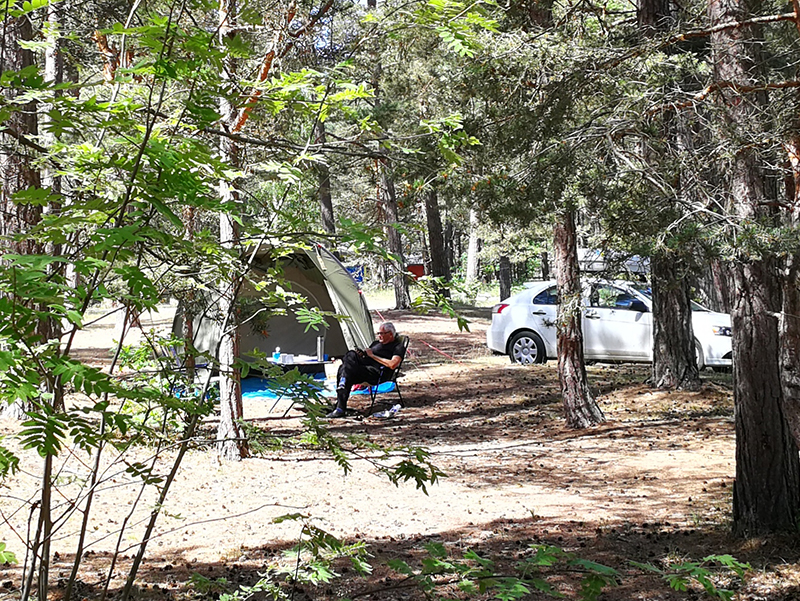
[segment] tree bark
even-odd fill
[[[695,345],[692,324],[691,301],[688,283],[680,269],[680,262],[661,252],[652,257],[651,268],[653,291],[653,349],[652,382],[656,388],[696,390],[700,383],[697,362],[695,356]]]
[[[336,232],[332,199],[330,179],[330,171],[328,165],[324,163],[317,163],[315,167],[318,178],[318,200],[320,208],[320,213],[321,227],[326,234],[333,236]],[[324,144],[326,140],[326,134],[324,122],[318,120],[315,126],[315,141],[319,144]]]
[[[454,239],[456,235],[455,229],[450,221],[446,221],[444,232],[444,237],[446,261],[451,274],[455,267],[455,243]]]
[[[46,250],[43,244],[27,233],[41,221],[42,208],[35,204],[16,204],[12,197],[22,190],[41,187],[40,173],[34,166],[35,157],[12,136],[0,133],[0,253],[8,252],[17,254],[42,255]],[[50,549],[53,525],[51,496],[52,488],[52,457],[48,455],[44,459],[38,512],[37,541],[31,548],[32,555],[31,576],[38,561],[37,584],[37,600],[47,601],[50,569]],[[7,18],[4,24],[0,71],[19,71],[33,65],[33,54],[20,43],[34,40],[32,25],[27,15],[17,18]],[[5,126],[21,137],[34,138],[38,133],[38,119],[36,102],[31,101],[6,119]],[[44,318],[37,321],[35,333],[39,338],[34,344],[42,344],[54,337],[55,320]],[[51,405],[63,403],[59,388],[51,373],[41,373],[44,380],[43,391],[55,395]],[[5,415],[22,418],[24,409],[20,401],[6,408]],[[12,89],[6,89],[6,98],[13,99],[18,93]],[[16,300],[31,305],[30,300],[21,297]],[[46,306],[38,306],[38,311],[46,311]]]
[[[778,366],[778,329],[771,295],[777,289],[768,286],[772,278],[767,261],[734,266],[734,285],[738,299],[732,311],[734,392],[736,443],[736,473],[733,502],[734,531],[741,536],[751,536],[766,532],[795,531],[800,501],[800,470],[796,448],[782,410],[783,398]]]
[[[541,271],[543,280],[549,280],[551,276],[550,275],[550,265],[548,253],[547,251],[542,251],[541,256]]]
[[[731,308],[730,285],[730,278],[727,265],[716,259],[712,259],[707,265],[702,268],[697,280],[697,287],[702,297],[703,304],[714,311],[726,313],[730,313]]]
[[[469,235],[469,239],[467,253],[467,261],[465,278],[465,282],[469,284],[474,282],[477,278],[478,268],[478,261],[479,239],[478,233],[479,217],[477,210],[471,207],[469,215],[470,224]]]
[[[451,279],[450,267],[448,262],[437,192],[435,188],[432,188],[425,197],[426,216],[428,236],[428,241],[430,252],[431,276],[443,278],[446,282]]]
[[[243,418],[243,408],[241,382],[241,372],[236,363],[240,356],[239,347],[240,342],[239,323],[236,308],[240,283],[238,278],[234,276],[226,284],[226,289],[220,300],[220,312],[224,319],[225,326],[221,333],[219,348],[220,419],[217,432],[217,447],[219,458],[236,462],[249,455],[248,444],[240,422]],[[229,214],[220,214],[220,236],[223,248],[238,248],[238,225]],[[227,181],[220,185],[223,197],[230,189]]]
[[[196,361],[193,350],[195,335],[196,303],[196,290],[192,288],[187,291],[182,304],[183,311],[182,330],[179,334],[184,341],[183,345],[184,355],[184,366],[186,373],[186,378],[189,383],[193,383],[196,375]],[[194,240],[197,229],[197,216],[195,207],[191,206],[184,207],[183,216],[184,226],[189,240]]]
[[[558,372],[564,404],[567,425],[574,428],[585,428],[602,422],[605,418],[590,392],[585,366],[581,320],[581,290],[575,221],[573,211],[566,211],[557,216],[554,237],[554,249],[556,277],[561,301],[558,308],[557,338],[558,356]]]
[[[36,204],[19,204],[13,201],[14,195],[25,189],[42,187],[41,174],[34,166],[35,157],[27,147],[21,145],[12,135],[0,134],[0,254],[41,255],[46,253],[46,247],[33,236],[27,234],[42,221],[43,208]],[[19,71],[32,65],[34,59],[32,51],[21,46],[20,42],[33,40],[33,32],[30,20],[25,16],[18,18],[9,18],[4,25],[4,32],[1,71]],[[10,115],[5,122],[7,128],[16,132],[17,136],[33,139],[38,135],[38,118],[36,102],[31,101]],[[37,344],[56,338],[60,331],[59,323],[49,318],[40,318],[36,324]],[[21,401],[2,407],[0,415],[14,419],[23,419],[26,408]],[[60,384],[50,376],[46,385],[47,391],[55,395],[53,406],[58,407],[63,404]],[[5,96],[11,100],[18,94],[14,89],[6,89]],[[18,298],[17,302],[31,306],[30,299]],[[36,308],[42,312],[47,312],[47,307],[43,305]]]
[[[651,37],[657,32],[666,30],[668,28],[670,16],[670,0],[638,0],[637,11],[637,20],[640,33],[646,38]]]
[[[399,222],[399,216],[393,177],[390,172],[390,165],[387,159],[381,166],[381,172],[382,184],[381,189],[383,197],[382,202],[386,223],[385,230],[387,235],[390,252],[395,255],[399,264],[395,266],[393,281],[395,295],[396,309],[407,309],[411,306],[408,280],[405,274],[405,259],[400,231],[395,227]]]
[[[780,369],[784,412],[796,446],[800,447],[800,250],[795,250],[787,257],[782,280],[782,308],[779,328],[780,342]],[[786,187],[790,210],[785,220],[789,226],[795,228],[800,227],[800,137],[795,137],[785,143],[792,176]]]
[[[797,451],[784,416],[779,364],[778,320],[776,314],[779,290],[769,256],[756,260],[745,255],[731,267],[734,304],[732,310],[734,394],[736,442],[736,476],[733,491],[734,533],[745,536],[782,531],[795,531],[800,507],[800,468]],[[766,180],[766,169],[749,140],[763,131],[761,118],[768,101],[764,92],[741,97],[734,89],[723,89],[718,96],[733,147],[729,186],[729,211],[742,222],[769,219],[765,202],[770,196]],[[760,35],[754,25],[721,30],[711,35],[715,79],[743,86],[759,86],[758,51]],[[746,0],[709,0],[709,17],[712,26],[733,21],[744,21],[755,12]]]
[[[796,446],[800,447],[800,282],[797,277],[800,273],[800,255],[794,253],[788,258],[783,283],[783,302],[779,332],[780,338],[780,369],[783,398],[784,413]]]
[[[499,279],[499,293],[501,301],[511,296],[511,287],[512,283],[511,272],[511,264],[508,255],[503,255],[499,257],[498,281]]]
[[[42,254],[44,248],[35,238],[23,235],[40,222],[42,213],[41,206],[34,204],[15,204],[11,198],[17,193],[28,188],[41,186],[40,174],[33,166],[34,158],[29,149],[19,144],[13,136],[6,134],[0,134],[0,177],[2,181],[0,192],[0,236],[9,238],[2,243],[6,251],[17,254]],[[33,65],[33,56],[31,51],[20,47],[20,41],[29,41],[33,39],[32,27],[28,18],[24,16],[17,18],[8,18],[4,26],[3,55],[2,71],[18,71]],[[34,137],[38,134],[36,106],[34,102],[30,102],[9,117],[5,122],[8,128],[14,130],[19,136]],[[5,94],[7,98],[14,98],[17,91],[7,88]]]
[[[217,448],[220,459],[235,461],[247,457],[249,453],[246,438],[240,424],[243,414],[241,383],[241,373],[235,362],[239,359],[239,345],[240,337],[236,307],[238,292],[240,287],[239,276],[232,274],[225,284],[225,290],[220,300],[220,311],[226,326],[222,329],[219,348],[220,419],[217,434]],[[222,40],[235,35],[237,5],[235,0],[220,0],[219,35]],[[230,214],[222,213],[220,217],[220,241],[223,248],[235,251],[239,246],[239,226]],[[234,168],[239,165],[239,150],[235,141],[225,137],[220,137],[220,157]],[[237,107],[223,95],[220,99],[220,112],[224,126],[230,131],[238,119]],[[222,202],[235,206],[239,197],[232,182],[222,180],[220,184],[220,195]],[[230,57],[224,61],[223,80],[231,78],[236,71],[236,62]]]

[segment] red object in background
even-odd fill
[[[414,279],[417,279],[425,275],[425,268],[423,264],[408,264],[406,270],[414,275]]]

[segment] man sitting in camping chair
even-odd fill
[[[346,416],[347,403],[353,385],[365,382],[374,385],[390,379],[403,360],[406,350],[405,341],[398,337],[394,325],[388,321],[379,325],[378,340],[365,350],[351,350],[346,353],[338,370],[337,379],[337,407],[325,417],[330,418],[340,418]]]

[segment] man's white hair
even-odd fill
[[[383,322],[379,327],[379,331],[381,328],[383,329],[390,332],[395,336],[396,334],[396,329],[393,323],[391,322]]]

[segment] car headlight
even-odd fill
[[[712,326],[712,331],[714,335],[721,336],[732,337],[732,331],[730,326]]]

